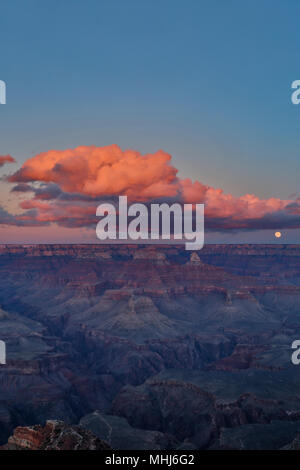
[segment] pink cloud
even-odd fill
[[[0,156],[0,166],[1,168],[4,164],[9,163],[14,163],[15,161],[15,159],[10,155],[6,155],[4,156]]]
[[[180,201],[184,203],[205,203],[206,220],[216,227],[236,228],[257,227],[260,223],[268,227],[278,223],[279,219],[293,226],[300,226],[298,205],[295,201],[276,198],[262,199],[253,194],[248,194],[238,197],[226,193],[221,189],[208,186],[199,181],[193,182],[189,179],[180,179],[177,174],[178,170],[171,165],[171,156],[162,150],[145,155],[133,150],[122,150],[117,144],[105,147],[83,146],[72,149],[43,152],[27,160],[18,171],[9,177],[8,181],[17,184],[18,191],[22,190],[22,184],[28,193],[28,184],[35,182],[42,184],[39,189],[32,188],[33,196],[20,204],[21,208],[27,211],[21,217],[32,217],[38,222],[54,222],[64,226],[89,226],[95,224],[95,209],[102,197],[111,196],[126,195],[133,201],[150,201],[154,199],[164,199]]]
[[[153,154],[147,154],[143,156],[138,151],[128,150],[123,151],[116,144],[106,147],[84,146],[62,151],[53,150],[39,154],[25,162],[21,168],[8,179],[12,182],[27,182],[38,181],[48,183],[56,183],[63,191],[71,193],[78,193],[89,196],[97,196],[126,194],[134,199],[146,199],[171,195],[175,196],[177,190],[175,184],[177,170],[169,164],[171,156],[163,151],[159,151]]]

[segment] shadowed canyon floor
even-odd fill
[[[78,245],[0,245],[0,339],[7,343],[7,364],[0,366],[0,442],[4,444],[17,426],[44,425],[47,420],[64,421],[58,426],[80,425],[80,429],[89,431],[115,449],[264,449],[295,448],[300,428],[300,367],[291,363],[291,343],[300,337],[300,245],[207,245],[199,252],[189,252],[177,247]]]

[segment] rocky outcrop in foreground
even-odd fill
[[[91,432],[78,426],[71,426],[59,421],[47,421],[44,427],[38,425],[30,427],[17,427],[15,430],[13,435],[8,439],[8,443],[1,447],[0,450],[110,450],[109,446],[91,433]]]

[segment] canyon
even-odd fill
[[[100,245],[0,245],[0,337],[6,344],[6,364],[0,365],[0,442],[3,446],[14,432],[32,435],[32,427],[39,426],[38,431],[54,422],[67,428],[77,426],[114,449],[210,449],[253,448],[278,449],[296,442],[300,425],[300,367],[291,363],[291,343],[300,338],[300,245],[206,245],[202,250],[190,252],[179,246]]]

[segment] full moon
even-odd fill
[[[275,236],[276,238],[280,238],[282,236],[281,232],[277,231],[276,233],[275,231]]]

